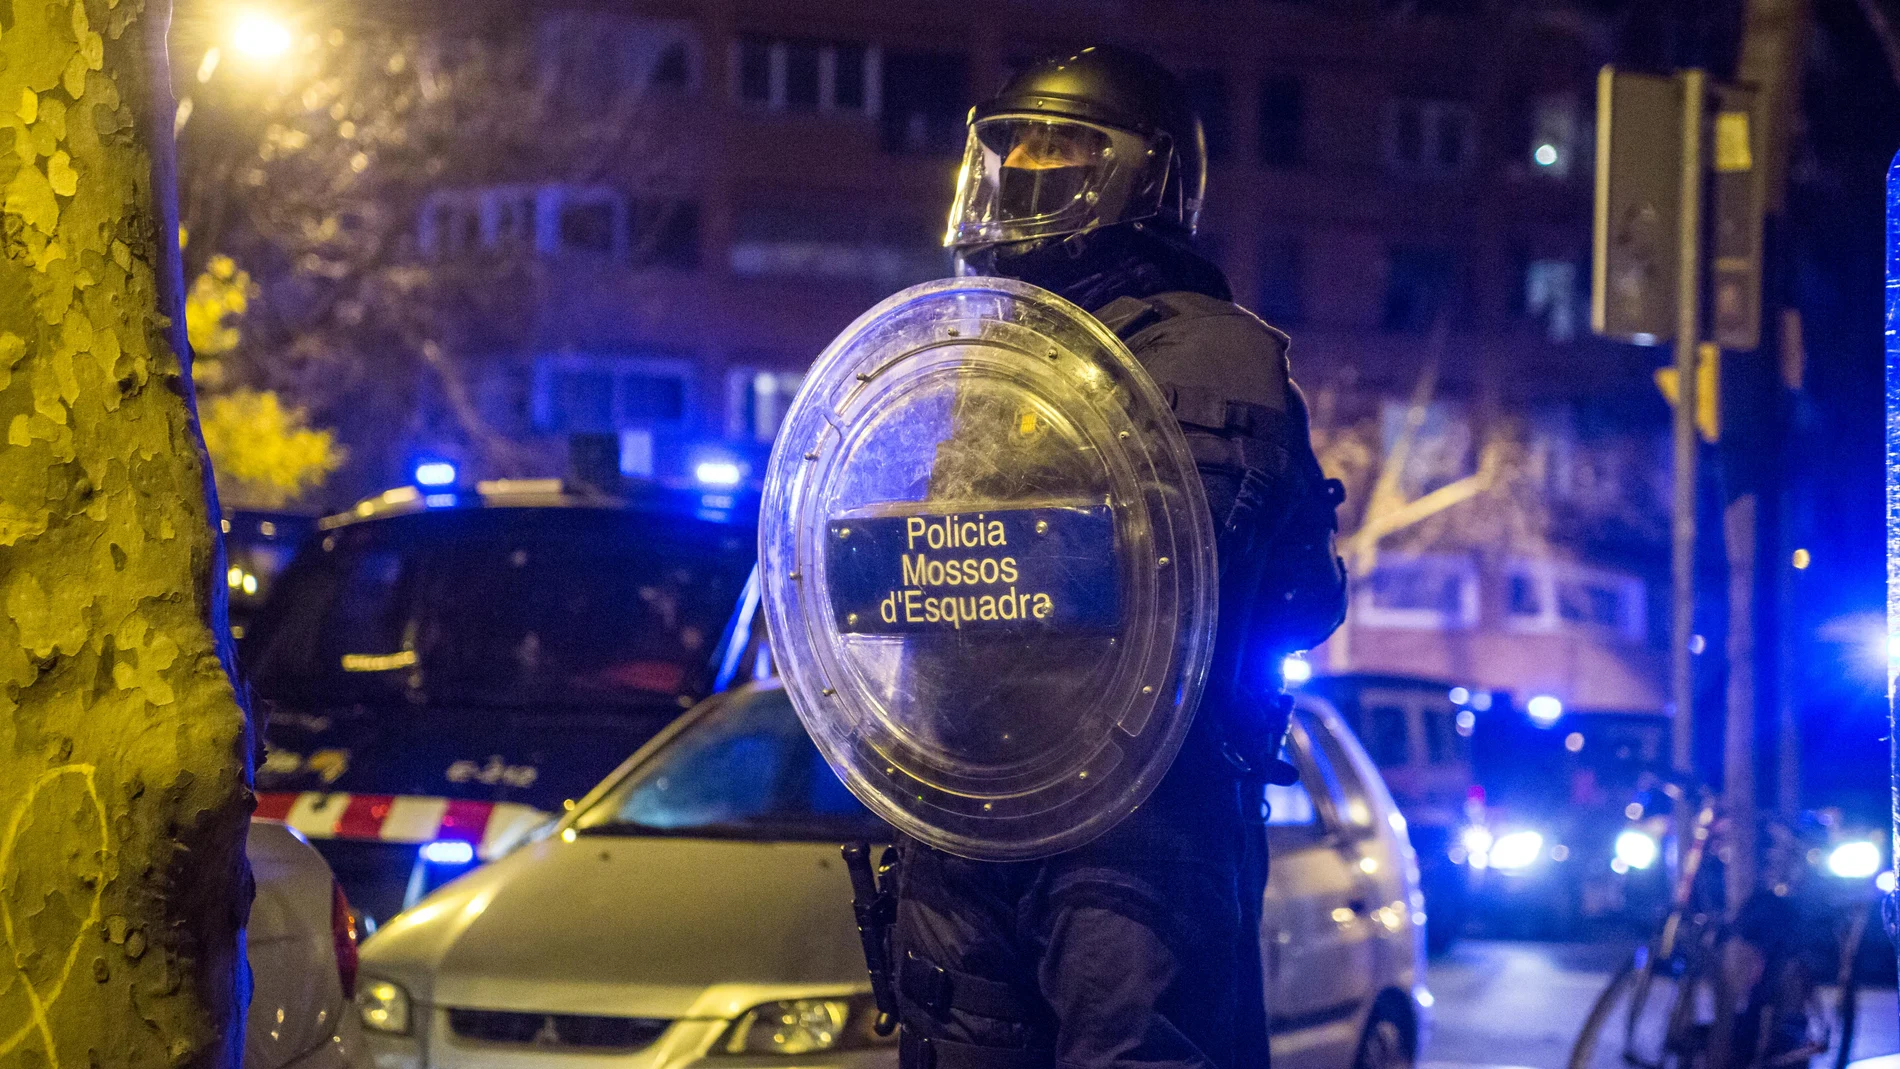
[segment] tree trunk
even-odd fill
[[[215,507],[191,394],[184,338],[162,0],[0,0],[0,189],[5,190],[0,270],[0,474],[0,652],[0,1065],[75,1069],[90,1066],[235,1066],[239,1057],[241,933],[249,893],[242,844],[249,809],[250,726],[232,687]]]

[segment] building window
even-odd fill
[[[1297,166],[1304,162],[1304,95],[1302,82],[1296,78],[1277,77],[1264,80],[1261,84],[1258,119],[1258,147],[1261,161],[1269,166],[1284,167]]]
[[[559,89],[565,106],[597,107],[619,99],[656,90],[678,93],[691,91],[697,84],[700,65],[697,32],[691,23],[680,20],[633,17],[603,12],[565,12],[546,17],[537,29],[542,73]]]
[[[1571,341],[1576,337],[1580,298],[1578,282],[1579,270],[1574,261],[1541,259],[1528,261],[1524,266],[1522,296],[1522,311],[1525,316],[1542,322],[1546,337],[1552,342],[1559,343]]]
[[[727,436],[732,439],[768,443],[773,440],[791,402],[804,380],[805,373],[774,371],[750,367],[737,367],[727,373]]]
[[[741,37],[734,45],[735,94],[742,103],[773,110],[854,112],[874,116],[880,112],[876,88],[882,59],[878,47],[859,44],[783,39],[749,35]]]
[[[1382,315],[1382,328],[1390,332],[1417,333],[1431,329],[1441,318],[1456,314],[1461,293],[1459,258],[1454,250],[1436,246],[1397,245],[1388,251],[1385,294]]]
[[[617,231],[616,218],[622,207],[622,198],[610,192],[587,191],[568,194],[562,198],[558,216],[558,240],[560,250],[564,252],[611,256],[615,250]]]
[[[1197,70],[1188,72],[1183,80],[1190,104],[1202,121],[1206,143],[1207,157],[1211,162],[1226,158],[1231,144],[1231,124],[1225,75],[1217,70]]]
[[[1525,148],[1531,172],[1555,179],[1567,178],[1580,162],[1582,143],[1577,98],[1570,94],[1549,94],[1536,98],[1532,107],[1529,143]]]
[[[1462,629],[1474,626],[1478,619],[1478,582],[1476,566],[1470,557],[1447,555],[1424,555],[1409,557],[1383,555],[1371,573],[1354,582],[1353,609],[1359,622],[1368,626],[1404,629]]]
[[[1475,119],[1471,108],[1465,104],[1445,101],[1399,100],[1387,104],[1385,154],[1388,166],[1397,171],[1428,175],[1453,175],[1468,170],[1475,160]]]
[[[792,207],[759,205],[741,206],[735,216],[735,235],[730,250],[730,268],[740,276],[821,279],[863,279],[894,289],[949,274],[948,255],[938,240],[934,223],[886,220],[867,214],[859,204]]]
[[[963,149],[967,107],[967,60],[959,55],[924,53],[892,53],[882,63],[882,146],[887,152],[953,154]]]
[[[1275,236],[1263,242],[1259,264],[1260,293],[1257,311],[1260,316],[1275,326],[1286,327],[1298,325],[1303,317],[1303,247],[1299,238],[1294,236]]]
[[[418,229],[418,244],[426,257],[450,259],[488,252],[595,256],[644,267],[690,268],[698,264],[699,212],[696,202],[673,198],[630,198],[615,189],[548,185],[491,187],[487,189],[439,191],[425,199]]]
[[[534,426],[547,433],[601,432],[617,433],[625,429],[679,424],[686,419],[690,399],[691,363],[680,359],[594,354],[545,356],[536,362],[532,400]]]
[[[1506,579],[1506,621],[1513,630],[1539,632],[1574,630],[1612,633],[1632,642],[1642,642],[1648,633],[1644,582],[1637,577],[1558,560],[1515,560],[1508,567]]]

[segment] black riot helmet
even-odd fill
[[[1036,62],[1010,80],[997,96],[971,110],[968,140],[944,244],[961,252],[1085,233],[1101,228],[1149,220],[1148,226],[1184,240],[1194,234],[1205,185],[1206,161],[1203,129],[1179,80],[1158,62],[1136,51],[1113,46],[1100,46]]]

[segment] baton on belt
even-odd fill
[[[889,847],[878,871],[874,871],[870,861],[870,846],[862,841],[843,845],[842,854],[853,886],[853,909],[878,1013],[874,1028],[877,1035],[888,1036],[897,1026],[898,1007],[887,944],[888,934],[896,918],[896,897],[887,874],[881,882],[878,873],[888,874],[893,866]]]

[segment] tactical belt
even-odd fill
[[[1048,1052],[1023,1048],[995,1047],[960,1042],[934,1037],[922,1037],[906,1026],[900,1036],[900,1066],[904,1069],[1051,1069],[1054,1057]]]
[[[952,1010],[1005,1021],[1027,1023],[1029,1017],[1022,1000],[1012,986],[967,973],[941,968],[908,951],[900,969],[899,987],[905,997],[929,1010],[933,1015],[940,1016]]]

